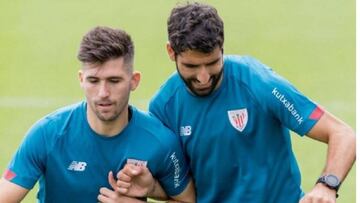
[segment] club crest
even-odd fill
[[[242,132],[245,128],[247,124],[248,120],[248,115],[247,110],[245,107],[244,109],[232,110],[228,111],[228,117],[231,124],[234,128],[240,132]]]

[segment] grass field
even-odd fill
[[[168,59],[165,51],[166,35],[166,20],[171,8],[177,3],[173,0],[131,1],[118,0],[106,1],[85,0],[73,1],[68,0],[58,1],[41,0],[23,1],[13,1],[5,0],[0,2],[0,171],[4,170],[8,162],[31,124],[47,113],[59,107],[83,99],[77,80],[78,63],[76,56],[79,43],[84,33],[94,26],[103,25],[123,28],[132,35],[136,47],[135,68],[143,73],[141,84],[137,91],[132,95],[131,102],[141,108],[146,110],[148,100],[169,74],[176,69]],[[240,1],[236,0],[216,1],[206,1],[216,6],[225,23],[225,53],[252,55],[271,66],[279,73],[287,78],[304,93],[355,128],[355,1],[319,0],[307,0],[297,1],[275,0]],[[293,145],[302,173],[303,188],[309,192],[325,164],[326,145],[293,135]],[[340,190],[339,203],[355,203],[355,166]],[[32,191],[23,202],[35,202],[36,191]]]

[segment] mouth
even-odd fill
[[[197,87],[196,90],[202,92],[207,91],[211,89],[211,86],[206,86],[208,87]]]
[[[112,107],[110,106],[114,105],[110,102],[101,102],[96,104],[99,108],[103,110],[107,110],[108,109]]]
[[[211,93],[212,87],[211,85],[207,85],[209,86],[204,87],[206,86],[198,87],[193,87],[193,92],[194,92],[198,95],[202,96],[203,95],[207,95],[210,91]]]
[[[210,81],[208,84],[202,85],[196,85],[196,84],[192,86],[198,91],[206,91],[210,89],[211,89],[212,85]]]

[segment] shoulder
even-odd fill
[[[29,131],[31,132],[38,131],[42,131],[42,133],[48,135],[46,136],[63,134],[63,132],[68,130],[68,129],[71,125],[72,122],[77,121],[75,122],[80,122],[86,103],[84,102],[80,102],[75,104],[74,104],[60,108],[38,120],[30,129]]]
[[[71,112],[77,111],[75,110],[81,107],[81,103],[69,106],[57,110],[45,116],[32,125],[30,129],[27,131],[26,135],[23,140],[21,145],[20,145],[17,153],[25,156],[35,160],[43,160],[38,163],[43,161],[50,150],[59,139],[66,131],[69,124],[69,118],[74,115]]]
[[[175,134],[162,123],[156,116],[149,112],[142,111],[134,107],[132,107],[135,118],[136,119],[134,124],[137,130],[146,135],[148,139],[149,137],[150,142],[155,142],[167,148],[170,147],[173,142],[177,142],[177,138]]]
[[[225,57],[225,68],[227,72],[227,76],[231,81],[241,85],[247,88],[251,91],[258,92],[260,87],[260,89],[265,88],[271,86],[276,83],[283,81],[285,79],[280,76],[269,66],[263,63],[257,59],[251,56],[236,56],[230,55]]]
[[[247,55],[243,56],[235,55],[226,55],[224,59],[224,62],[225,66],[231,74],[232,76],[243,79],[247,79],[247,77],[257,75],[261,76],[267,73],[272,72],[272,68],[264,64],[257,59],[251,56]]]
[[[273,71],[271,67],[261,62],[257,59],[251,56],[240,56],[228,55],[224,57],[224,66],[227,84],[230,87],[239,87],[238,93],[243,95],[246,94],[246,97],[250,98],[258,106],[264,107],[261,109],[267,109],[263,106],[265,106],[267,102],[263,102],[271,98],[271,92],[272,88],[278,84],[282,84],[285,79],[282,78]]]
[[[68,124],[69,120],[70,119],[75,116],[80,117],[82,113],[84,113],[85,112],[86,104],[85,102],[81,102],[74,104],[70,105],[60,108],[49,114],[43,117],[40,121],[41,122],[45,124],[60,125]]]
[[[157,103],[166,104],[170,99],[181,91],[183,84],[182,80],[177,72],[174,72],[160,87],[158,91],[155,93],[150,102],[150,105],[156,102]]]

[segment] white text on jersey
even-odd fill
[[[303,120],[303,118],[298,112],[290,101],[286,98],[284,94],[280,93],[275,87],[272,91],[272,93],[282,104],[283,102],[284,107],[287,108],[287,109],[297,121],[300,124],[298,125],[302,124]]]
[[[87,163],[85,162],[76,161],[72,161],[68,168],[67,168],[68,170],[77,171],[84,171],[86,169]]]
[[[179,178],[180,176],[180,172],[181,168],[180,167],[178,157],[177,159],[176,155],[174,151],[173,153],[170,157],[173,163],[174,167],[174,187],[176,188],[180,186],[180,182]]]

